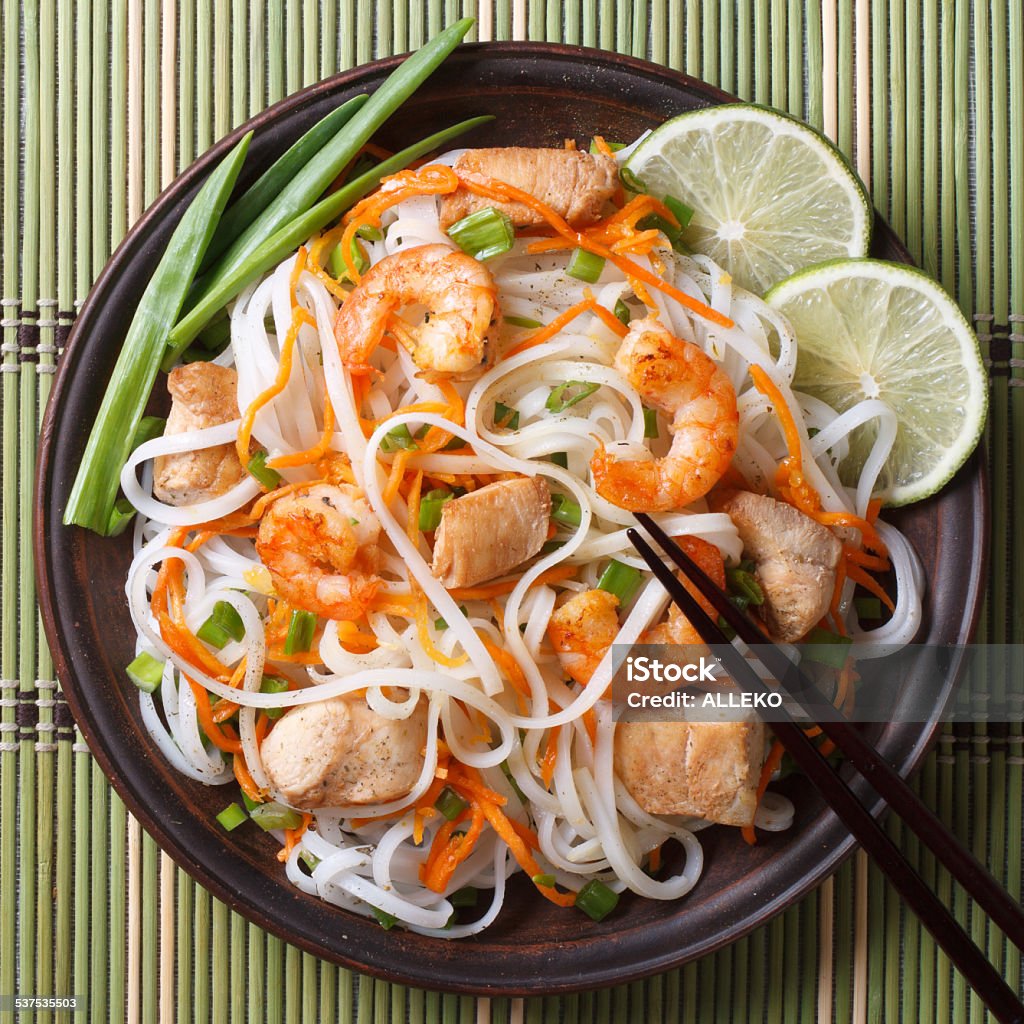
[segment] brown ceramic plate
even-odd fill
[[[316,955],[398,982],[469,993],[535,994],[565,992],[625,982],[682,964],[731,942],[781,911],[828,876],[853,849],[853,840],[800,777],[783,786],[796,803],[797,817],[789,832],[762,836],[756,848],[747,847],[734,829],[715,828],[701,833],[707,868],[693,893],[677,903],[663,903],[626,896],[601,925],[541,900],[523,878],[514,879],[498,922],[476,938],[450,943],[380,926],[303,894],[289,885],[275,858],[275,842],[252,827],[226,834],[213,819],[230,798],[227,790],[202,786],[179,775],[156,753],[140,722],[135,694],[122,670],[133,655],[134,636],[123,590],[132,544],[127,536],[111,540],[62,526],[62,515],[84,443],[136,302],[177,220],[209,170],[245,130],[256,129],[245,171],[249,181],[316,120],[351,95],[376,88],[398,61],[390,59],[346,73],[293,96],[255,118],[205,155],[160,196],[114,254],[82,308],[59,369],[43,427],[36,504],[36,559],[45,627],[63,689],[93,753],[132,812],[185,870],[241,914]],[[381,132],[379,141],[394,148],[463,117],[492,112],[498,119],[467,140],[473,144],[560,145],[564,137],[630,139],[678,112],[734,99],[713,87],[652,64],[591,50],[541,44],[484,44],[462,47]],[[967,641],[978,612],[985,546],[986,508],[980,460],[975,457],[938,497],[893,516],[921,555],[929,583],[921,642],[947,644]],[[905,773],[918,765],[936,730],[933,723],[885,725],[874,738],[885,755]],[[911,262],[899,239],[878,219],[873,250],[880,257]]]

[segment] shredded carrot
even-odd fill
[[[334,430],[334,413],[328,390],[325,383],[323,428],[321,437],[317,444],[310,448],[305,450],[278,456],[267,461],[267,466],[273,469],[290,468],[316,463],[327,455],[331,448]]]
[[[662,850],[662,844],[650,851],[648,863],[648,868],[651,873],[655,873],[661,868]]]
[[[257,413],[284,390],[290,377],[295,346],[300,328],[304,325],[317,326],[308,311],[299,307],[293,313],[293,318],[282,347],[278,373],[275,382],[254,398],[243,414],[240,425],[236,445],[239,460],[244,466],[248,461],[251,435]]]
[[[755,808],[759,806],[771,778],[774,773],[778,768],[784,753],[784,748],[781,742],[775,740],[762,768],[756,793]],[[750,845],[756,845],[756,833],[753,823],[747,826],[743,826],[742,833],[744,840]]]
[[[597,301],[591,296],[559,315],[546,326],[539,329],[505,353],[502,358],[506,359],[538,346],[554,337],[564,329],[570,322],[583,313],[593,309]]]
[[[595,315],[615,334],[620,337],[624,337],[628,332],[628,327],[617,317],[605,307],[595,302],[592,308]]]
[[[613,151],[602,136],[596,134],[593,138],[594,143],[599,153],[608,157],[613,157]]]
[[[454,588],[449,591],[450,595],[457,601],[485,600],[511,593],[520,580],[510,579],[475,587]],[[579,566],[562,564],[551,568],[540,574],[531,584],[531,588],[543,584],[556,583],[576,575]]]
[[[419,594],[416,604],[415,617],[418,637],[424,650],[430,658],[442,666],[452,668],[462,666],[468,659],[468,654],[464,653],[460,657],[453,658],[446,655],[436,648],[430,636],[428,621],[428,604],[425,596]]]
[[[544,755],[540,762],[542,780],[546,788],[550,788],[557,760],[558,749],[557,747],[559,735],[561,730],[561,726],[554,726],[549,732]]]
[[[482,832],[486,819],[481,804],[473,803],[469,829],[464,833],[453,834],[456,824],[464,820],[463,814],[454,822],[447,822],[438,832],[432,845],[431,856],[434,861],[428,860],[422,879],[426,887],[436,892],[444,892],[458,866],[466,860],[474,848]],[[434,857],[434,848],[441,847],[438,855]]]
[[[481,798],[478,805],[495,833],[506,843],[517,862],[531,880],[541,874],[540,866],[531,852],[531,846],[522,836],[520,832],[503,812],[498,804]],[[566,907],[574,905],[577,893],[572,892],[562,893],[553,886],[540,885],[535,882],[536,889],[549,900],[559,906]],[[462,768],[466,776],[480,778],[474,768]]]
[[[251,775],[246,764],[244,753],[236,752],[233,757],[233,772],[242,792],[253,802],[260,803],[265,800],[265,795],[256,784]]]
[[[326,482],[321,478],[315,480],[286,484],[263,495],[252,506],[251,515],[256,519],[260,519],[268,506],[279,499],[289,494],[309,489],[317,485]]]
[[[379,228],[381,224],[381,216],[387,209],[412,196],[449,194],[458,188],[460,182],[452,169],[434,164],[412,171],[406,170],[383,179],[379,189],[358,203],[343,218],[345,228],[342,238],[342,253],[349,279],[358,284],[361,278],[351,254],[352,243],[358,229],[363,226]]]
[[[668,295],[687,308],[723,327],[732,327],[734,322],[708,305],[693,298],[637,263],[615,252],[604,244],[590,238],[585,234],[574,230],[558,213],[529,193],[506,183],[477,177],[459,176],[459,184],[475,194],[500,201],[520,202],[536,212],[564,237],[575,241],[576,246],[606,259],[628,275],[636,278]]]
[[[291,853],[311,824],[313,816],[309,813],[304,813],[302,823],[294,829],[285,829],[285,846],[277,853],[277,859],[283,863],[287,861]]]
[[[492,642],[488,637],[481,635],[481,639],[485,647],[518,693],[525,698],[530,698],[531,690],[519,664],[508,651]]]
[[[185,676],[194,696],[196,704],[198,721],[204,732],[214,745],[225,752],[239,754],[242,749],[241,743],[234,731],[228,725],[220,726],[213,722],[211,704],[207,690],[198,683]]]
[[[879,599],[891,612],[896,609],[891,598],[877,581],[861,568],[855,565],[847,564],[846,573],[848,578],[868,591]]]

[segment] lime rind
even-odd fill
[[[868,252],[873,213],[865,188],[842,155],[826,138],[800,121],[769,108],[751,104],[728,104],[684,113],[660,126],[638,146],[624,166],[655,196],[674,195],[696,211],[683,236],[684,243],[714,259],[743,286],[758,293],[800,268],[832,258],[863,256]]]
[[[793,387],[821,399],[841,412],[866,397],[878,397],[894,408],[898,423],[896,442],[876,486],[876,494],[892,507],[907,504],[934,494],[947,483],[975,449],[984,428],[988,399],[987,380],[977,339],[959,308],[940,286],[917,268],[873,259],[839,259],[799,271],[770,289],[764,298],[792,322],[798,341],[798,361]],[[854,484],[876,434],[871,423],[855,431],[850,439],[850,453],[839,468],[843,483]]]

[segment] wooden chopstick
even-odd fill
[[[679,546],[675,544],[648,515],[640,513],[637,519],[743,641],[754,648],[759,659],[812,716],[825,734],[921,840],[1016,946],[1024,950],[1024,911],[971,852],[959,842],[895,769],[878,752],[839,710],[829,703],[784,652],[768,640]]]
[[[774,708],[771,727],[777,738],[900,894],[986,1004],[995,1017],[1006,1024],[1024,1024],[1024,1005],[947,909],[932,892],[842,778],[830,766],[797,723],[781,708]],[[797,695],[786,690],[781,681],[788,673],[778,673],[764,658],[760,659],[781,682],[777,689],[771,692],[744,656],[727,640],[726,636],[640,534],[632,527],[626,535],[705,642],[716,645],[715,653],[734,682],[749,694],[779,693],[794,703],[801,703]],[[675,545],[647,516],[641,514],[637,518],[721,614],[727,615],[719,605],[720,591]],[[771,646],[760,633],[752,639],[758,655]],[[945,845],[956,842],[948,831],[939,823]],[[887,795],[880,786],[871,773],[867,775],[883,797]],[[877,764],[885,763],[866,742]],[[1022,937],[1019,931],[1010,937],[1018,946]],[[789,667],[790,661],[781,651],[777,652]],[[743,627],[750,635],[751,624],[744,621]],[[929,845],[938,858],[941,848]],[[821,710],[816,702],[814,714]],[[956,876],[964,885],[964,877]]]

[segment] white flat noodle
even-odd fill
[[[474,380],[451,382],[465,402],[465,427],[438,413],[396,411],[423,402],[449,406],[449,397],[402,346],[374,349],[366,406],[356,409],[353,385],[333,335],[338,303],[319,278],[307,271],[299,275],[294,298],[317,322],[300,330],[288,383],[256,416],[253,436],[272,453],[308,448],[321,438],[325,387],[336,418],[332,447],[344,453],[382,528],[379,597],[403,603],[426,596],[426,640],[412,617],[371,610],[358,629],[374,633],[376,648],[349,650],[350,624],[328,622],[318,646],[321,664],[308,666],[297,689],[261,694],[262,672],[290,670],[266,664],[267,575],[249,538],[214,536],[194,553],[168,547],[171,529],[211,520],[245,506],[260,490],[252,479],[215,501],[174,509],[152,499],[152,457],[235,441],[239,422],[149,442],[134,453],[123,475],[125,493],[140,511],[126,591],[140,647],[167,661],[161,692],[139,697],[143,720],[158,749],[180,771],[206,784],[229,781],[233,773],[203,739],[189,678],[215,696],[237,702],[244,760],[258,786],[268,784],[255,735],[258,714],[338,697],[364,700],[383,718],[402,719],[427,700],[428,726],[423,766],[409,794],[377,805],[322,808],[285,863],[287,878],[300,889],[357,914],[392,913],[411,930],[448,939],[476,934],[494,920],[504,903],[505,879],[518,865],[489,828],[440,894],[424,887],[419,872],[444,818],[415,816],[412,808],[443,769],[437,740],[504,799],[508,817],[537,831],[539,865],[562,885],[577,890],[588,877],[655,899],[676,899],[694,887],[704,860],[696,833],[709,823],[644,813],[614,775],[614,723],[604,695],[612,674],[609,650],[585,687],[568,683],[547,635],[552,614],[564,595],[593,588],[610,558],[642,569],[644,583],[622,614],[617,643],[631,645],[664,614],[668,598],[625,536],[635,517],[596,494],[588,466],[598,443],[622,457],[664,457],[671,439],[663,414],[659,439],[644,439],[644,401],[613,368],[619,336],[588,311],[552,340],[491,364]],[[778,460],[787,453],[776,410],[750,383],[749,365],[760,365],[779,389],[801,433],[805,474],[827,510],[863,513],[892,444],[896,416],[881,401],[864,401],[839,416],[824,403],[792,391],[797,349],[791,326],[762,300],[734,284],[710,258],[660,250],[635,262],[664,273],[677,289],[733,318],[736,326],[721,329],[656,288],[648,288],[658,314],[673,333],[716,357],[738,391],[739,441],[734,464],[758,490],[772,491]],[[399,426],[439,428],[471,444],[474,454],[411,452],[406,467],[424,472],[424,490],[448,475],[539,475],[581,509],[578,530],[556,523],[561,546],[525,565],[496,615],[490,600],[456,601],[432,574],[430,548],[423,536],[408,537],[409,504],[400,492],[388,505],[382,497],[394,456],[380,449],[385,434]],[[593,287],[565,274],[565,252],[531,255],[531,239],[517,239],[509,253],[490,262],[503,314],[547,323],[580,301],[589,286],[606,310],[625,300],[633,317],[646,315],[623,272],[609,263]],[[231,344],[220,360],[237,368],[241,409],[277,379],[282,345],[292,323],[293,256],[241,295],[231,310]],[[216,654],[229,667],[247,659],[242,685],[234,688],[187,663],[164,642],[149,606],[158,566],[167,557],[181,558],[186,569],[185,619],[195,630],[220,600],[237,610],[245,633]],[[897,531],[880,523],[899,587],[892,620],[874,631],[851,630],[859,647],[882,653],[911,640],[921,624],[922,573],[911,547]],[[403,201],[383,216],[385,239],[364,245],[372,263],[414,245],[449,241],[438,225],[438,200],[421,196]],[[697,535],[716,545],[728,562],[739,560],[743,546],[732,520],[699,502],[684,511],[654,515],[670,536]],[[842,487],[835,468],[847,453],[849,434],[868,423],[878,433],[856,488]],[[685,854],[678,875],[657,881],[644,872],[645,857],[668,838],[678,840]],[[494,894],[471,922],[465,910],[451,929],[449,893],[469,884]],[[557,414],[546,408],[553,389],[569,380],[598,384],[595,392]],[[757,825],[769,829],[789,827],[793,806],[769,791],[759,807]],[[513,691],[484,641],[504,648],[526,682],[525,698]],[[545,786],[540,768],[553,727],[560,727],[552,783]],[[499,324],[498,352],[521,342],[531,333],[506,322]],[[519,413],[517,430],[493,424],[497,401]],[[545,571],[572,564],[574,577],[558,583],[540,582]],[[313,466],[283,471],[286,481],[312,479]],[[597,719],[593,743],[581,716],[591,710]],[[359,417],[379,421],[368,439]],[[452,663],[439,667],[430,648]]]

